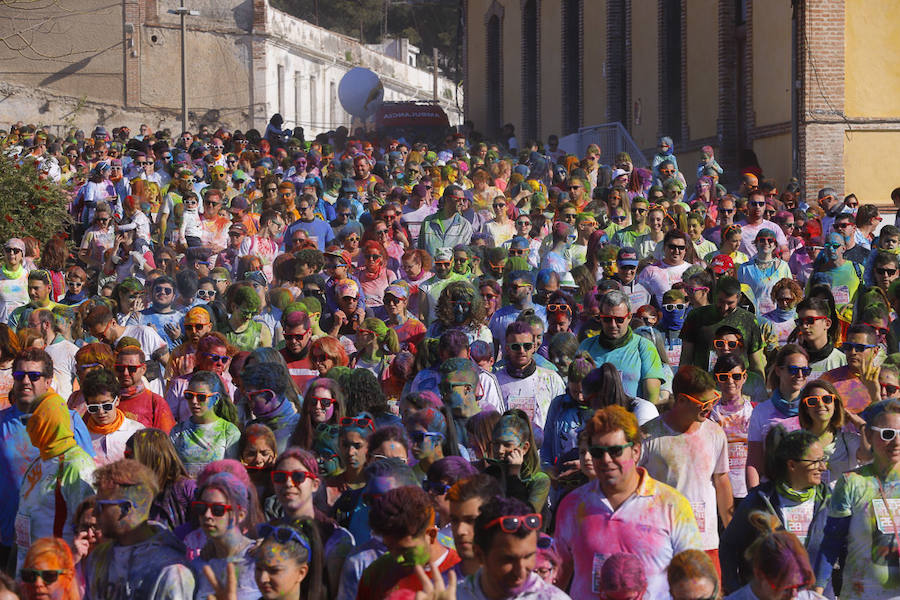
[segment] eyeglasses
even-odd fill
[[[370,261],[375,262],[380,261],[382,257],[381,256],[380,254],[373,254],[369,255],[366,255],[365,257],[367,261]]]
[[[526,352],[531,351],[535,344],[531,342],[525,343],[515,343],[507,344],[512,351],[517,352],[525,351]]]
[[[320,408],[325,409],[329,408],[334,402],[334,398],[325,397],[321,397],[311,396],[310,399],[314,405],[318,405]]]
[[[760,208],[765,206],[765,202],[763,201],[752,201],[747,204],[750,206]]]
[[[197,295],[200,298],[206,299],[215,297],[217,291],[213,290],[198,290]]]
[[[684,310],[687,305],[683,303],[678,303],[676,304],[664,304],[663,307],[665,311],[671,312],[677,310]]]
[[[626,215],[615,215],[610,217],[611,221],[618,223],[624,222],[628,219]],[[683,245],[682,248],[684,248]]]
[[[888,335],[889,329],[885,327],[876,326],[870,323],[865,322],[862,324],[867,325],[875,330],[878,335],[883,337]]]
[[[715,390],[714,391],[714,397],[711,399],[706,401],[702,401],[689,394],[683,393],[679,394],[685,397],[693,403],[699,406],[701,411],[709,410],[718,403],[721,398],[721,393]]]
[[[879,434],[881,439],[887,442],[891,441],[896,438],[900,435],[900,429],[887,428],[883,428],[872,426],[868,426],[868,429],[875,432]]]
[[[718,382],[724,383],[730,380],[735,381],[739,381],[743,379],[747,371],[741,371],[737,373],[716,373],[715,377]]]
[[[592,458],[598,459],[602,459],[604,455],[609,455],[609,457],[614,459],[621,457],[625,449],[633,446],[634,442],[630,442],[620,445],[603,446],[595,445],[589,446],[588,451]]]
[[[807,316],[805,317],[801,317],[794,319],[797,326],[807,325],[805,326],[813,325],[817,321],[822,320],[830,318],[826,316]]]
[[[841,347],[841,350],[846,353],[850,352],[861,353],[869,349],[877,347],[876,345],[870,344],[862,344],[858,343],[844,342]]]
[[[828,467],[828,460],[824,457],[817,459],[805,459],[801,458],[789,459],[797,462],[801,462],[808,463],[815,468],[816,467],[824,469]]]
[[[209,503],[201,501],[191,501],[191,510],[195,517],[199,519],[206,515],[207,511],[211,512],[214,517],[223,517],[225,513],[233,509],[232,505],[221,503]]]
[[[880,384],[882,396],[886,396],[890,397],[897,393],[900,388],[900,386],[893,385],[889,384]]]
[[[572,311],[570,306],[566,304],[548,304],[546,307],[547,311],[552,312],[566,312],[571,313]]]
[[[290,527],[284,527],[272,526],[267,523],[262,523],[257,528],[261,540],[272,536],[279,543],[284,544],[293,541],[301,545],[307,552],[307,556],[312,555],[308,541],[296,530]]]
[[[726,349],[731,350],[736,349],[741,342],[734,340],[716,339],[713,343],[715,349],[719,349],[722,350]]]
[[[342,417],[340,421],[340,426],[344,428],[358,428],[375,430],[374,422],[368,417]]]
[[[623,324],[626,320],[630,318],[630,312],[628,315],[624,316],[609,315],[603,314],[599,314],[598,317],[601,321],[612,323],[614,322],[619,325]]]
[[[46,584],[50,585],[56,582],[61,574],[66,573],[66,570],[49,570],[21,569],[20,576],[24,583],[35,584],[38,578],[39,578]]]
[[[86,411],[92,414],[97,414],[101,412],[105,412],[104,413],[112,411],[115,407],[115,402],[106,402],[108,403],[94,404],[86,404]]]
[[[215,353],[205,352],[203,355],[204,357],[213,362],[216,363],[226,364],[231,358],[226,355],[219,355]]]
[[[186,401],[195,401],[199,400],[205,403],[210,397],[214,396],[218,396],[218,392],[208,392],[210,393],[187,390],[183,394]]]
[[[682,245],[668,244],[667,249],[677,252],[682,252],[686,251],[686,245]]]
[[[35,382],[39,379],[43,377],[43,373],[39,372],[31,371],[14,371],[12,374],[14,380],[19,381],[23,381],[26,375],[31,382]]]
[[[817,407],[821,403],[825,405],[832,405],[835,401],[835,396],[830,394],[826,394],[824,395],[813,395],[807,396],[802,399],[806,406],[812,408]]]
[[[648,212],[648,208],[632,208],[632,212],[638,214],[644,214]]]
[[[534,513],[526,515],[504,516],[499,517],[487,523],[483,529],[490,529],[499,525],[502,532],[509,534],[514,534],[521,530],[530,531],[538,531],[542,526],[543,523],[541,514]]]
[[[775,238],[764,237],[756,239],[757,243],[764,244],[775,244],[776,242]]]
[[[702,292],[709,292],[710,288],[706,286],[686,286],[682,288],[686,293],[691,294]]]
[[[789,365],[784,367],[792,377],[799,377],[806,378],[812,373],[812,368],[808,366],[803,367],[796,365]]]
[[[274,485],[286,485],[288,480],[290,479],[294,486],[298,487],[304,483],[307,479],[314,480],[318,479],[314,474],[307,471],[271,471],[271,479]]]
[[[884,276],[894,276],[899,271],[896,269],[880,268],[876,268],[875,270],[877,274]]]
[[[206,323],[208,324],[185,324],[185,329],[188,331],[200,331],[210,324]]]
[[[133,373],[146,365],[143,362],[136,365],[120,364],[115,364],[114,367],[116,371]]]
[[[427,479],[423,481],[422,486],[425,491],[431,494],[439,496],[446,494],[452,486],[448,484],[437,481],[431,481]]]

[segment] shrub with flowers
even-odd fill
[[[26,159],[21,163],[0,153],[0,242],[13,237],[33,236],[43,244],[54,235],[60,235],[67,240],[72,220],[67,209],[70,199],[68,192],[62,187],[49,179],[37,168],[34,160]]]

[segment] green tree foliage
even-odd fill
[[[272,0],[272,5],[278,9],[320,26],[358,39],[368,44],[381,42],[384,36],[385,10],[387,6],[387,38],[405,37],[421,49],[419,67],[431,67],[433,48],[437,48],[440,57],[438,66],[446,76],[457,82],[461,80],[461,45],[459,27],[460,4],[459,0]]]
[[[60,235],[67,237],[68,228],[72,221],[67,209],[70,198],[63,188],[49,180],[41,178],[32,161],[28,159],[21,165],[0,153],[0,240],[6,240],[13,237],[33,236],[43,244],[53,236]]]

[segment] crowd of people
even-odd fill
[[[560,150],[557,138],[520,143],[508,126],[500,143],[485,142],[467,126],[432,143],[338,130],[308,140],[274,116],[264,133],[202,126],[197,132],[102,127],[53,136],[49,129],[18,123],[0,135],[3,160],[34,164],[42,178],[68,191],[73,226],[42,243],[27,235],[3,240],[0,298],[0,599],[268,599],[691,600],[900,599],[900,263],[900,228],[883,222],[876,206],[830,188],[805,192],[801,181],[774,182],[752,167],[728,174],[707,145],[696,168],[680,163],[667,136],[646,167],[621,152],[606,166],[595,144],[578,157]]]

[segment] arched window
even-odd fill
[[[488,19],[487,27],[487,130],[492,133],[498,131],[502,123],[502,75],[501,52],[502,44],[501,21],[499,15],[495,14]]]
[[[660,0],[659,7],[661,11],[660,35],[660,134],[669,136],[676,142],[680,140],[682,135],[682,61],[683,44],[682,35],[682,0]]]
[[[563,0],[562,55],[562,73],[563,117],[564,133],[568,134],[577,131],[582,123],[583,89],[583,68],[582,51],[583,45],[582,0]]]
[[[538,116],[539,112],[539,24],[537,0],[524,0],[522,23],[523,28],[522,45],[522,101],[524,136],[528,140],[537,138],[539,134]]]

